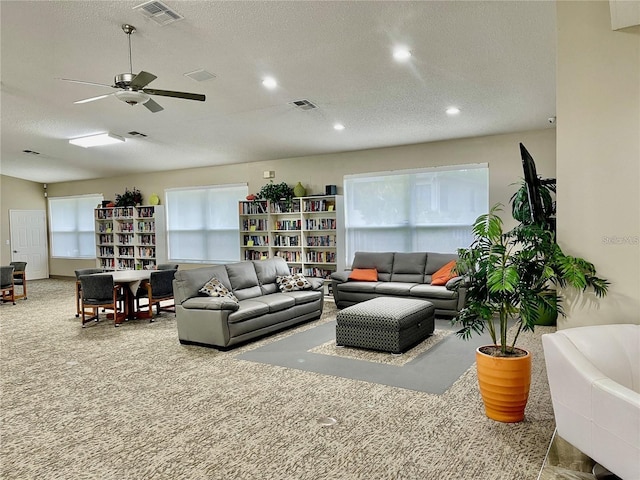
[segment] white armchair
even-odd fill
[[[558,434],[585,454],[624,480],[640,480],[640,325],[628,324],[615,324],[570,328],[542,336],[547,371]]]

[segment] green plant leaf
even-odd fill
[[[508,266],[504,268],[498,268],[489,272],[488,279],[489,290],[491,293],[508,292],[514,292],[516,288],[519,278],[516,268],[512,266]]]

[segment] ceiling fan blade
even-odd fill
[[[152,99],[149,99],[148,101],[143,104],[143,105],[153,113],[156,113],[165,109]]]
[[[201,94],[172,91],[153,89],[143,89],[144,93],[152,95],[156,95],[163,96],[186,99],[200,101],[205,101],[205,95]]]
[[[85,99],[74,102],[74,104],[81,104],[90,102],[105,98],[109,96],[115,95],[113,93],[111,94],[102,95]]]
[[[142,71],[134,77],[131,81],[130,86],[134,89],[140,89],[144,87],[152,81],[158,77],[148,72]]]
[[[83,81],[76,80],[63,78],[56,78],[59,80],[75,83],[99,86],[111,88],[115,88],[113,86],[99,83]]]

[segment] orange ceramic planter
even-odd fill
[[[528,351],[525,357],[495,357],[482,353],[480,347],[476,351],[477,372],[480,392],[484,402],[486,415],[493,420],[510,423],[522,421],[529,393],[531,378],[531,355]]]

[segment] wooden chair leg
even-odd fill
[[[80,298],[81,293],[80,288],[81,290],[81,285],[79,281],[77,281],[76,284],[75,292],[76,308],[76,317],[77,319],[80,315],[81,311],[81,296]]]

